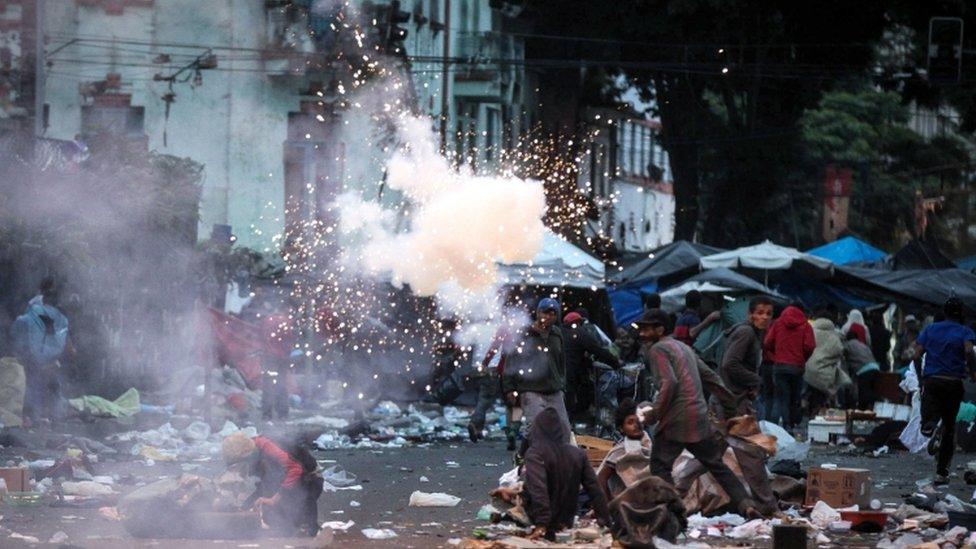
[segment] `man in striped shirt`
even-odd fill
[[[708,408],[702,386],[702,372],[708,369],[691,348],[667,335],[668,315],[659,309],[651,309],[637,323],[640,337],[643,342],[642,355],[651,375],[658,384],[659,390],[650,410],[643,418],[645,424],[656,423],[651,453],[651,473],[673,484],[672,467],[676,458],[686,449],[708,470],[728,495],[740,514],[752,518],[760,516],[742,484],[722,460],[726,446],[720,435],[714,428],[708,416]]]

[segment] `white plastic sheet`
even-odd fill
[[[409,506],[414,507],[453,507],[459,504],[462,499],[445,493],[427,493],[419,491],[414,491],[411,495],[409,501]]]

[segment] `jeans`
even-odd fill
[[[935,432],[937,425],[941,422],[942,435],[937,458],[937,474],[947,476],[955,447],[955,421],[964,393],[964,385],[962,380],[942,377],[927,377],[922,379],[921,420],[921,430],[923,435],[930,436]]]
[[[533,419],[546,408],[551,407],[555,409],[559,418],[564,426],[567,437],[565,442],[569,444],[572,430],[565,405],[564,391],[558,391],[553,393],[545,393],[527,392],[521,393],[520,400],[523,411],[523,420],[526,426],[526,432],[531,431]]]
[[[470,421],[477,431],[481,431],[485,428],[486,414],[493,407],[496,401],[501,395],[501,382],[500,378],[492,373],[492,374],[485,375],[478,379],[478,399]]]
[[[767,362],[763,362],[760,366],[761,387],[758,401],[757,402],[757,413],[760,417],[757,419],[772,421],[773,414],[774,398],[773,365]]]
[[[779,424],[785,428],[791,429],[796,427],[800,420],[800,404],[802,396],[803,382],[803,369],[794,365],[774,365],[773,378],[775,390],[772,421]]]
[[[671,440],[660,434],[656,434],[652,442],[650,470],[652,475],[659,477],[673,485],[672,467],[678,456],[686,449],[705,467],[729,496],[733,507],[737,507],[736,511],[741,511],[745,507],[753,504],[743,485],[722,459],[727,446],[711,435],[700,442],[686,443]]]
[[[56,361],[45,365],[38,365],[31,363],[25,363],[26,383],[24,405],[24,415],[34,420],[45,419],[55,420],[63,418],[65,414],[65,401],[62,395],[62,386],[60,364]]]

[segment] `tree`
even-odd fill
[[[853,3],[840,1],[771,3],[746,0],[690,0],[654,1],[626,0],[614,2],[531,2],[535,22],[542,33],[596,39],[564,52],[542,51],[549,54],[578,55],[592,64],[614,67],[642,91],[662,120],[664,144],[670,154],[676,201],[676,238],[691,238],[700,233],[710,243],[735,245],[766,236],[800,241],[796,221],[783,213],[782,205],[797,200],[789,183],[796,179],[800,145],[797,122],[805,109],[816,104],[822,92],[839,80],[863,77],[873,56],[872,44],[881,34],[884,24],[882,2]],[[742,215],[745,204],[749,210],[767,215]]]
[[[877,245],[897,248],[905,235],[922,236],[915,233],[914,212],[916,190],[927,196],[943,193],[943,187],[956,187],[966,179],[964,168],[971,160],[965,145],[953,136],[927,139],[906,126],[910,116],[901,96],[894,92],[886,92],[863,86],[825,94],[816,107],[806,111],[800,120],[806,169],[810,181],[822,181],[825,165],[835,164],[852,168],[855,174],[850,214],[851,228]],[[940,236],[946,251],[956,251],[960,243],[945,238],[948,234],[943,226],[928,232]],[[944,225],[948,215],[935,218]]]

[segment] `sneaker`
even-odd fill
[[[950,480],[948,476],[946,475],[937,474],[934,478],[933,485],[939,486],[943,486],[949,484]]]
[[[507,451],[512,452],[516,451],[516,442],[514,437],[509,437],[508,440],[507,447]]]
[[[467,426],[470,442],[476,443],[479,438],[479,434],[475,426],[471,422]]]

